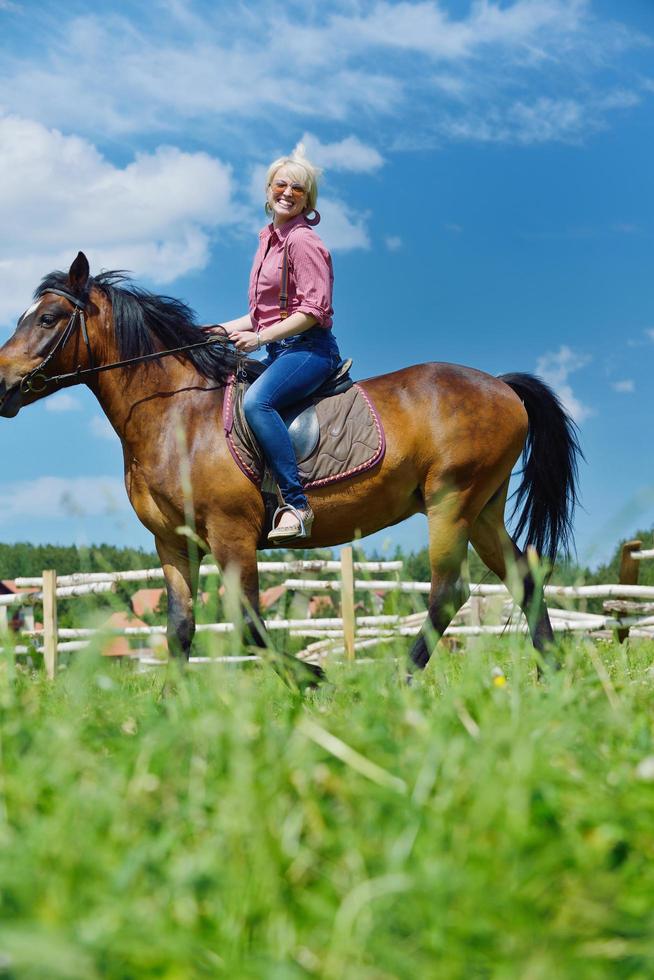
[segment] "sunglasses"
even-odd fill
[[[299,200],[305,195],[305,189],[300,183],[294,183],[290,184],[286,181],[282,180],[276,180],[270,185],[273,196],[280,197],[288,189],[290,189],[292,195],[295,200]]]

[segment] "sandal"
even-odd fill
[[[309,538],[312,526],[314,519],[314,514],[310,506],[306,508],[300,509],[296,508],[291,505],[286,505],[278,507],[273,516],[272,524],[272,528],[268,535],[268,540],[275,541],[297,538]],[[276,521],[285,513],[292,513],[297,520],[297,524],[282,527],[276,526]]]

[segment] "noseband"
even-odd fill
[[[40,394],[44,392],[49,384],[80,383],[86,377],[96,375],[105,371],[158,359],[162,357],[212,345],[216,343],[231,344],[225,330],[223,336],[215,336],[208,340],[139,356],[103,365],[96,366],[87,330],[85,314],[85,304],[81,299],[62,289],[48,288],[45,292],[61,296],[68,300],[75,307],[63,332],[40,365],[25,375],[20,382],[20,391],[24,394],[30,393]],[[46,374],[45,369],[57,353],[61,351],[75,332],[78,324],[87,350],[89,367],[83,369],[79,363],[75,371],[52,376]],[[238,363],[240,352],[235,352]]]

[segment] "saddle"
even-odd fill
[[[385,450],[385,440],[381,421],[369,397],[361,385],[353,382],[349,373],[352,360],[342,360],[335,370],[312,395],[281,413],[290,435],[298,464],[298,472],[303,486],[309,489],[325,486],[367,471],[382,460]],[[228,446],[237,466],[261,489],[264,496],[278,492],[276,484],[243,412],[243,399],[247,387],[267,368],[255,359],[245,359],[240,368],[229,380],[224,401],[223,422]]]

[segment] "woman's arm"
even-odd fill
[[[246,331],[251,330],[251,322],[250,315],[247,314],[238,318],[213,326],[202,327],[204,333],[213,334],[222,334],[225,332],[229,334],[234,331]]]
[[[256,333],[250,329],[237,328],[230,330],[231,324],[241,322],[235,321],[225,325],[229,332],[230,339],[234,342],[237,349],[247,353],[257,350],[263,345],[284,339],[304,332],[316,324],[317,320],[314,316],[298,311],[287,318]],[[249,327],[250,325],[249,318],[245,318]]]

